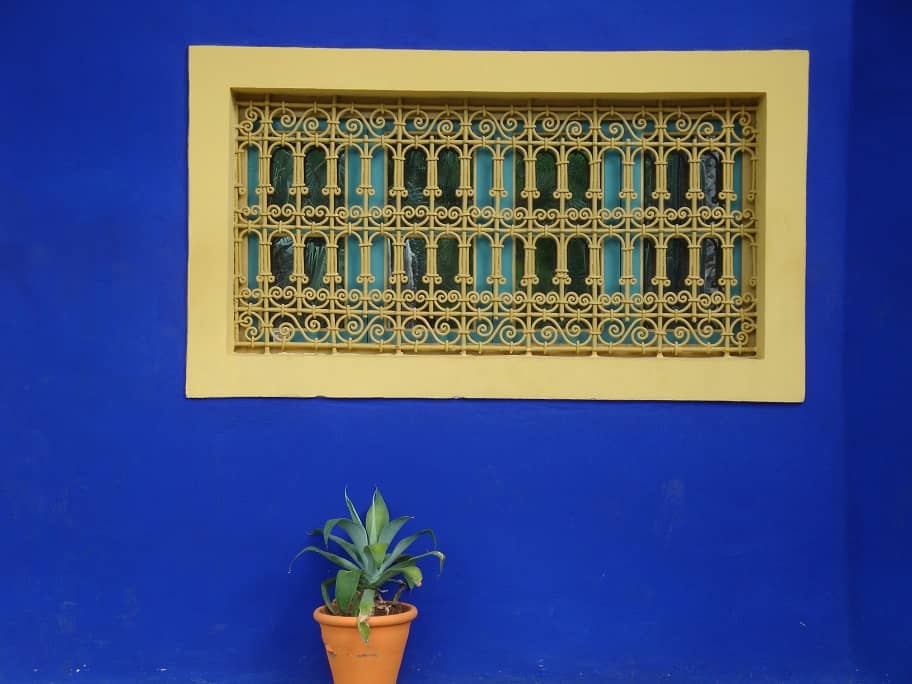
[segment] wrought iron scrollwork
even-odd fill
[[[237,99],[233,293],[236,349],[429,353],[530,354],[756,355],[758,222],[755,211],[758,143],[756,102],[669,103],[401,100],[380,103],[336,98],[275,100],[266,96]]]

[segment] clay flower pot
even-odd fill
[[[363,641],[357,627],[357,617],[331,615],[324,606],[318,607],[313,614],[315,620],[319,623],[334,683],[339,684],[396,684],[397,679],[411,623],[419,613],[414,605],[403,602],[399,604],[408,608],[405,612],[384,616],[373,616],[367,619],[371,629],[368,643]]]

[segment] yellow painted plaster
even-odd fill
[[[790,51],[590,53],[357,50],[194,46],[190,48],[188,322],[186,394],[190,397],[266,396],[554,398],[803,402],[805,390],[805,190],[808,88],[808,52]],[[232,324],[233,93],[237,91],[400,96],[421,95],[641,98],[724,97],[755,96],[761,98],[761,159],[758,212],[761,223],[759,312],[760,354],[757,358],[476,356],[284,352],[269,353],[234,352]]]

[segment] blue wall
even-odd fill
[[[847,501],[853,638],[859,663],[889,681],[912,682],[912,464],[908,426],[908,389],[912,384],[912,366],[901,348],[910,326],[908,310],[912,295],[908,246],[910,219],[904,192],[891,189],[885,194],[867,192],[870,168],[894,188],[902,188],[912,157],[912,143],[905,132],[912,117],[912,47],[909,40],[912,23],[912,4],[898,0],[875,0],[856,7],[851,122],[850,168],[854,184],[862,191],[849,193],[849,228],[854,249],[847,251],[845,364],[846,394],[846,456],[849,496]],[[877,273],[877,295],[872,301],[859,286],[863,271]],[[871,340],[884,340],[884,349],[872,354]]]
[[[15,4],[3,8],[4,92],[13,95],[0,110],[4,135],[2,253],[6,307],[0,490],[0,680],[161,680],[321,681],[327,671],[311,615],[324,569],[313,562],[287,576],[285,565],[312,526],[338,511],[344,484],[363,502],[380,483],[395,514],[411,513],[437,530],[449,567],[414,596],[421,609],[407,656],[402,683],[477,681],[476,675],[539,681],[815,681],[856,671],[854,655],[872,669],[903,662],[902,641],[879,646],[879,630],[900,626],[903,615],[884,616],[877,607],[903,588],[899,575],[884,576],[877,560],[892,561],[900,525],[876,498],[879,485],[890,484],[897,455],[887,436],[870,473],[865,435],[883,416],[863,400],[849,408],[867,421],[843,431],[846,392],[880,393],[889,381],[844,371],[845,352],[865,341],[862,333],[844,335],[845,301],[860,296],[846,282],[847,176],[852,27],[851,3],[783,0],[761,3],[612,2],[408,4],[207,1],[174,3]],[[803,406],[451,401],[184,400],[187,48],[188,43],[499,49],[673,49],[806,48],[812,53],[808,204],[808,400]],[[875,555],[860,561],[848,534],[862,536]],[[899,275],[901,250],[885,248],[881,255]]]

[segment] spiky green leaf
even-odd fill
[[[348,508],[352,522],[364,529],[364,526],[360,517],[357,512],[357,511],[347,493],[347,488],[344,492],[344,496],[347,508]]]
[[[436,538],[432,530],[428,528],[400,540],[390,553],[388,558],[380,569],[382,572],[392,565],[417,539],[424,535],[430,536],[435,547],[436,545]]]
[[[323,536],[324,540],[324,546],[328,547],[329,539],[330,535],[335,527],[341,522],[348,519],[342,518],[332,518],[326,522],[322,531]],[[319,531],[315,531],[310,534],[316,533]]]
[[[356,547],[361,548],[368,543],[367,534],[363,527],[355,523],[348,519],[341,519],[339,525],[342,529],[349,537]]]
[[[390,544],[396,535],[406,522],[413,518],[411,516],[403,516],[390,521],[389,523],[381,532],[378,542],[383,543]]]
[[[376,543],[366,546],[374,561],[376,566],[382,566],[386,558],[386,553],[388,546],[387,544]]]
[[[365,516],[365,525],[368,535],[369,543],[374,544],[378,542],[382,531],[389,522],[389,512],[378,487],[374,492],[372,502]]]
[[[442,571],[445,558],[444,554],[438,551],[431,551],[415,556],[402,555],[397,562],[390,566],[384,571],[378,573],[370,578],[371,583],[379,586],[393,579],[402,573],[403,569],[415,565],[417,560],[431,556],[437,557],[440,565],[440,573]]]
[[[335,554],[323,550],[313,546],[308,546],[299,551],[291,561],[289,565],[289,574],[294,563],[299,557],[308,552],[316,553],[344,569],[351,570],[357,570],[358,568],[354,563]]]
[[[357,592],[359,581],[361,577],[361,572],[356,570],[339,570],[336,577],[336,600],[341,613],[348,615],[352,614],[352,604]]]
[[[374,589],[364,589],[359,603],[358,618],[358,628],[364,642],[367,644],[370,632],[370,627],[367,621],[374,609],[375,593]]]
[[[360,549],[360,554],[363,559],[364,567],[363,571],[365,576],[370,576],[375,575],[378,569],[372,553],[368,546],[365,546]]]
[[[401,572],[406,581],[410,590],[417,586],[421,586],[423,578],[421,570],[415,564],[402,568]]]
[[[327,610],[332,614],[338,614],[338,610],[333,606],[331,598],[330,599],[328,588],[336,582],[336,577],[332,577],[321,583],[321,593]]]
[[[434,550],[417,555],[410,560],[416,561],[422,558],[432,556],[438,558],[439,562],[439,572],[442,573],[443,568],[445,560],[445,555],[441,552]]]
[[[371,585],[376,586],[381,586],[391,581],[402,581],[397,578],[401,575],[403,569],[407,567],[414,566],[415,564],[411,556],[405,555],[399,557],[399,561],[395,563],[382,572],[379,571],[369,578]]]
[[[329,540],[339,545],[344,550],[355,565],[360,566],[366,566],[364,556],[355,546],[355,545],[331,533]],[[361,567],[362,571],[368,568]]]

